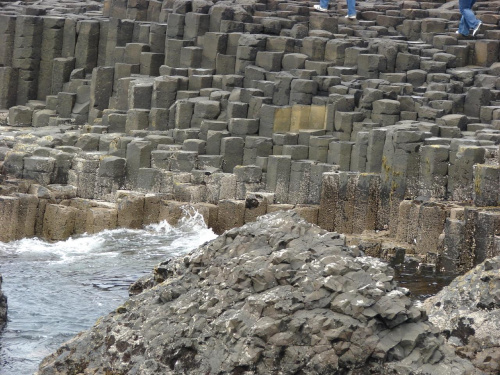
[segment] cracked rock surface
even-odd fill
[[[498,339],[500,335],[500,255],[482,263],[464,275],[456,278],[449,286],[444,288],[441,292],[425,301],[424,305],[429,315],[429,320],[437,326],[448,338],[448,342],[456,347],[458,354],[470,358],[477,367],[491,374],[500,374],[500,343]]]
[[[459,358],[427,318],[419,303],[411,300],[406,289],[398,287],[393,280],[393,270],[378,259],[363,256],[356,248],[346,248],[344,237],[321,229],[302,220],[297,214],[281,212],[263,216],[257,221],[227,232],[186,256],[162,263],[154,271],[152,277],[140,280],[131,288],[136,294],[113,312],[97,321],[91,329],[78,335],[44,360],[40,366],[38,374],[310,374],[470,374],[479,373],[468,360]]]

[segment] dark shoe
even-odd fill
[[[474,29],[472,33],[472,36],[475,36],[479,30],[482,24],[481,20],[478,25]]]

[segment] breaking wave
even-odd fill
[[[8,296],[9,310],[9,322],[0,335],[0,375],[21,375],[34,373],[40,361],[81,330],[88,329],[99,317],[112,311],[127,298],[129,285],[142,276],[149,273],[155,265],[169,258],[187,253],[217,236],[206,225],[201,214],[186,207],[184,215],[177,225],[171,226],[165,221],[147,226],[140,230],[124,229],[107,230],[96,234],[85,234],[58,242],[49,242],[36,238],[32,238],[0,244],[0,273],[4,276],[3,291]]]

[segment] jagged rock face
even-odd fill
[[[3,327],[7,319],[7,299],[5,295],[3,293],[1,289],[2,283],[2,277],[0,274],[0,329]]]
[[[456,278],[451,284],[436,295],[426,300],[424,306],[429,315],[429,320],[437,326],[448,338],[448,342],[456,347],[460,355],[469,357],[477,367],[488,373],[495,374],[500,374],[500,255],[482,263],[464,275]]]
[[[470,362],[457,357],[427,320],[425,313],[408,298],[406,289],[396,287],[390,267],[379,260],[358,254],[355,248],[347,248],[343,237],[306,223],[295,214],[281,212],[262,217],[256,222],[231,230],[187,256],[161,264],[153,273],[157,284],[142,291],[112,313],[98,321],[91,330],[80,334],[42,362],[38,374],[248,374],[452,374],[471,374],[475,371]],[[141,285],[155,284],[151,280]]]

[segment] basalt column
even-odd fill
[[[392,128],[387,132],[384,150],[382,159],[380,208],[379,213],[379,220],[381,224],[386,225],[394,235],[397,230],[397,224],[400,202],[407,197],[417,196],[419,184],[419,171],[420,155],[419,150],[423,140],[431,135],[429,133],[423,132],[416,129],[411,129],[404,126],[399,126]]]
[[[25,104],[30,100],[37,98],[38,90],[38,79],[40,71],[40,64],[41,50],[43,31],[43,19],[39,17],[27,16],[17,16],[12,67],[18,69],[17,100],[16,103],[21,105]]]
[[[62,51],[63,37],[65,21],[64,18],[48,17],[43,17],[43,34],[42,38],[40,67],[38,81],[38,93],[37,97],[39,100],[43,100],[52,93],[52,80],[54,59],[61,57]],[[62,72],[55,71],[56,75]]]
[[[18,69],[12,67],[12,61],[13,57],[16,23],[16,17],[8,15],[0,15],[0,37],[2,41],[0,44],[0,109],[5,109],[15,105],[17,96]]]

